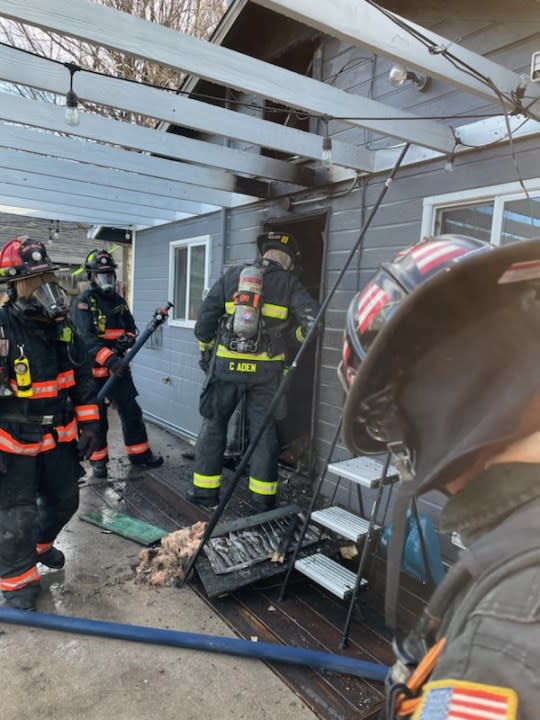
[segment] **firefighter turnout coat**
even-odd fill
[[[285,365],[285,355],[292,325],[295,329],[297,341],[302,342],[314,321],[320,307],[293,273],[286,271],[277,262],[262,260],[263,286],[260,312],[261,328],[255,352],[242,352],[233,348],[231,341],[235,299],[243,266],[231,268],[213,285],[202,304],[194,330],[202,352],[211,349],[215,352],[215,364],[202,396],[200,409],[204,419],[197,445],[194,479],[194,487],[216,492],[220,485],[223,456],[226,440],[227,424],[241,397],[245,397],[247,418],[250,434],[255,435],[262,419],[277,390]],[[272,422],[263,435],[251,459],[249,485],[251,492],[257,495],[275,495],[277,491],[277,464],[279,452],[275,427]],[[282,406],[277,412],[283,416],[284,410]]]
[[[40,580],[36,564],[38,556],[51,548],[57,534],[78,508],[78,480],[84,473],[77,458],[76,443],[80,429],[86,425],[94,431],[99,419],[95,385],[82,341],[69,322],[54,323],[41,321],[25,315],[8,303],[0,311],[0,589],[5,592],[15,591]]]
[[[87,347],[92,364],[92,372],[100,388],[111,374],[110,367],[121,358],[136,339],[137,330],[133,316],[124,298],[116,292],[104,293],[92,285],[73,301],[72,308],[73,320]],[[121,419],[122,429],[127,454],[130,458],[142,456],[150,451],[148,440],[141,409],[136,400],[137,392],[128,367],[123,374],[110,389],[108,396],[117,409]],[[91,462],[108,460],[107,433],[108,429],[107,408],[104,402],[100,408],[100,425],[97,449],[90,458]]]

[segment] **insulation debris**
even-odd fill
[[[271,558],[278,549],[284,537],[287,537],[287,547],[293,547],[299,540],[301,529],[296,522],[292,526],[290,517],[271,517],[264,522],[260,522],[249,527],[232,530],[222,535],[210,537],[203,549],[215,574],[233,573],[247,568]],[[303,542],[303,546],[318,541],[318,535],[309,527]],[[299,520],[304,520],[302,515]]]
[[[175,531],[162,538],[159,546],[143,549],[139,554],[139,562],[135,570],[137,583],[153,586],[174,586],[180,583],[184,578],[184,570],[190,558],[198,547],[207,526],[206,522],[199,521],[192,526]]]

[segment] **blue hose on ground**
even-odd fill
[[[35,612],[30,612],[0,607],[0,622],[89,635],[185,648],[260,659],[266,661],[290,663],[330,672],[348,674],[364,678],[383,682],[389,669],[385,665],[329,653],[263,642],[254,642],[242,639],[207,635],[157,628]]]

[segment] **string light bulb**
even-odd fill
[[[333,162],[332,147],[332,141],[328,134],[328,120],[329,119],[325,118],[325,125],[326,131],[323,137],[322,141],[321,164],[323,168],[328,169],[330,168]]]
[[[56,220],[56,226],[54,231],[52,234],[52,240],[58,240],[60,236],[59,229],[59,222],[60,221]]]
[[[65,121],[68,126],[74,127],[78,126],[80,122],[80,116],[78,108],[78,98],[73,89],[73,76],[80,68],[76,65],[72,63],[64,63],[70,73],[70,87],[66,95]]]

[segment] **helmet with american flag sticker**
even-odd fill
[[[356,294],[348,308],[343,344],[343,357],[338,369],[338,375],[345,390],[349,390],[359,366],[377,335],[405,298],[419,286],[450,265],[475,252],[491,249],[490,245],[470,237],[459,235],[442,235],[426,239],[408,248],[397,253],[392,262],[383,264],[366,286]]]
[[[355,455],[387,453],[401,447],[410,461],[416,495],[437,488],[466,473],[499,449],[527,432],[540,430],[540,238],[522,240],[499,248],[465,236],[436,236],[399,254],[392,263],[382,267],[370,283],[353,301],[346,333],[347,340],[340,373],[348,391],[343,414],[343,434],[346,445]],[[363,300],[371,292],[369,303]]]

